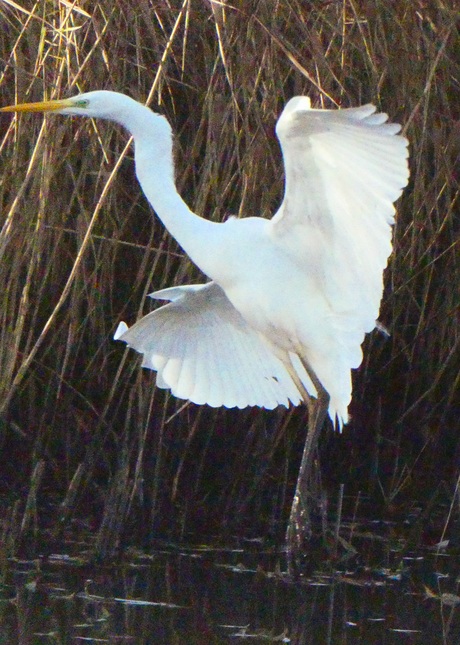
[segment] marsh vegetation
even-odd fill
[[[203,1],[99,2],[1,4],[1,104],[59,98],[94,89],[120,90],[166,114],[176,133],[177,185],[194,212],[219,221],[230,215],[273,214],[283,194],[281,156],[274,132],[276,118],[291,95],[308,94],[316,105],[344,107],[372,102],[402,125],[410,143],[411,183],[399,202],[393,254],[385,276],[386,288],[380,319],[391,335],[370,334],[365,343],[363,366],[356,372],[350,424],[341,435],[324,431],[320,445],[321,487],[327,500],[325,522],[337,506],[340,484],[344,484],[343,517],[397,518],[405,528],[392,534],[409,547],[445,540],[458,516],[460,321],[459,186],[460,106],[457,13],[454,0],[404,3],[384,1],[302,2],[298,1],[214,3]],[[147,545],[155,538],[181,540],[193,536],[221,539],[234,534],[282,542],[306,430],[306,409],[216,410],[184,403],[155,388],[154,374],[141,369],[136,356],[111,340],[120,319],[131,323],[152,308],[146,294],[164,287],[201,279],[197,271],[152,213],[135,180],[131,150],[121,129],[109,123],[28,115],[18,118],[2,115],[0,147],[0,424],[3,557],[46,550],[39,535],[46,529],[51,544],[83,526],[94,533],[93,553],[104,558],[131,544]]]

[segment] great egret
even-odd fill
[[[375,328],[383,289],[383,272],[392,249],[390,228],[394,222],[394,203],[409,180],[407,140],[398,134],[401,126],[387,123],[387,114],[377,113],[373,105],[337,110],[312,109],[309,97],[293,97],[286,105],[275,128],[281,145],[285,169],[285,196],[273,219],[250,217],[214,223],[191,212],[175,188],[171,129],[167,120],[129,97],[109,91],[94,91],[64,100],[7,106],[2,111],[55,113],[108,119],[124,126],[134,138],[136,173],[141,187],[158,216],[189,257],[212,280],[205,284],[178,286],[153,293],[152,298],[171,301],[141,319],[130,328],[121,322],[115,336],[143,355],[143,367],[157,371],[157,385],[195,403],[229,407],[296,405],[305,400],[309,410],[309,427],[287,533],[289,550],[299,549],[309,526],[307,492],[314,448],[327,412],[339,430],[348,420],[347,409],[352,395],[351,371],[361,364],[364,334]]]

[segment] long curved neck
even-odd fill
[[[213,278],[213,265],[218,257],[221,240],[221,225],[202,218],[192,212],[178,193],[174,181],[174,173],[171,129],[165,118],[154,113],[146,107],[136,104],[136,118],[122,120],[134,138],[135,152],[136,174],[144,194],[167,229],[193,261],[204,273]]]

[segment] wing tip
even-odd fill
[[[113,336],[114,340],[123,340],[122,337],[126,331],[128,331],[129,327],[127,325],[124,321],[121,321],[118,325],[115,331]]]

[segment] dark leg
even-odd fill
[[[313,466],[314,457],[318,442],[319,435],[327,414],[329,402],[329,396],[317,379],[308,370],[318,392],[318,398],[306,397],[306,403],[309,411],[308,430],[294,497],[286,536],[288,561],[288,567],[291,573],[294,559],[301,553],[304,543],[310,539],[311,535],[310,501],[311,497],[309,490]]]

